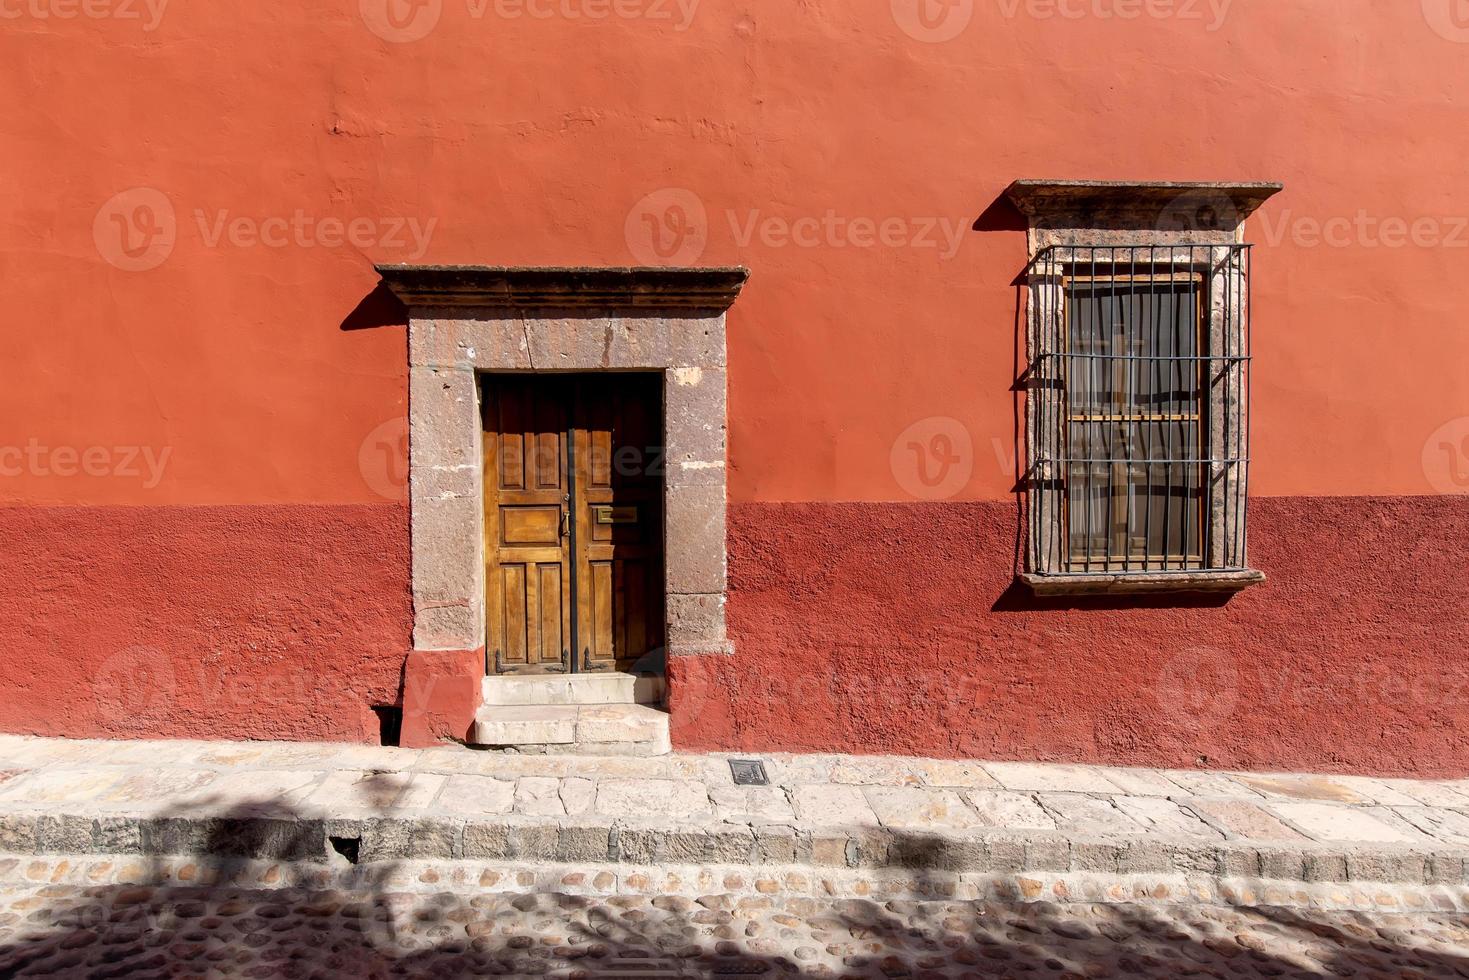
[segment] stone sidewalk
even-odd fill
[[[425,750],[291,743],[112,742],[0,737],[0,852],[12,855],[208,856],[324,865],[426,860],[566,868],[634,890],[696,869],[727,868],[743,883],[802,881],[804,888],[857,893],[880,879],[920,891],[934,883],[1009,876],[1010,888],[1066,890],[1068,881],[1150,881],[1180,899],[1322,904],[1320,894],[1337,895],[1346,908],[1374,902],[1373,882],[1418,888],[1423,901],[1447,910],[1469,907],[1469,780],[1426,781],[830,756],[763,756],[772,786],[736,786],[726,755],[624,758],[496,754],[452,747]]]

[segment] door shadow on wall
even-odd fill
[[[408,310],[384,283],[379,282],[347,315],[340,324],[340,331],[352,331],[394,326],[407,326],[409,319]]]

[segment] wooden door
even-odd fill
[[[663,542],[662,488],[664,463],[660,374],[611,374],[579,377],[574,424],[575,497],[578,669],[584,671],[630,670],[639,660],[662,648],[664,635]]]
[[[661,376],[654,374],[596,375],[486,376],[482,401],[484,432],[487,669],[503,673],[628,670],[664,645]]]
[[[568,465],[569,416],[566,385],[557,377],[494,376],[486,380],[482,400],[484,452],[487,668],[502,673],[562,673],[570,668],[573,650],[571,561],[569,538],[571,480]]]

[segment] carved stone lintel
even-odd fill
[[[748,270],[740,267],[692,268],[578,268],[400,265],[381,265],[376,267],[385,284],[407,307],[472,308],[518,312],[579,311],[610,312],[647,311],[718,314],[730,308],[748,277]]]

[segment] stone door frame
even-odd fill
[[[485,651],[482,435],[479,407],[480,375],[498,373],[661,372],[664,392],[664,536],[667,648],[670,656],[731,652],[724,625],[727,589],[726,528],[726,454],[727,406],[726,313],[749,275],[746,269],[584,269],[415,266],[378,266],[383,282],[409,309],[409,482],[415,651]]]

